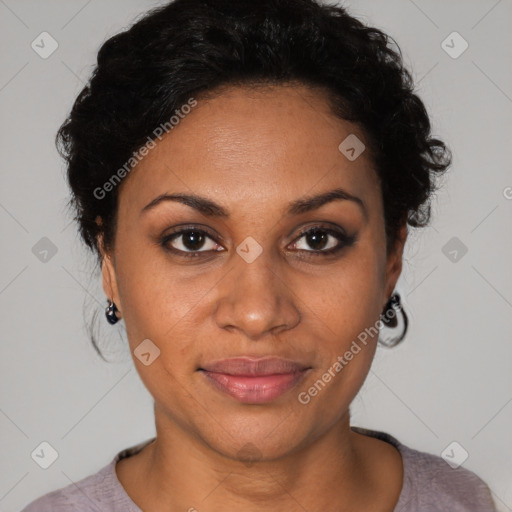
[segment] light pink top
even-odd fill
[[[395,446],[402,456],[404,471],[402,490],[393,512],[496,512],[490,491],[486,484],[472,472],[460,466],[454,470],[441,457],[415,450],[404,445],[387,433],[355,427],[350,427],[356,432],[383,440]],[[67,486],[44,495],[29,504],[20,512],[143,512],[131,499],[119,481],[115,472],[115,464],[121,459],[133,455],[155,439],[152,438],[141,443],[118,452],[112,461],[96,473]]]

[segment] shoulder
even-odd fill
[[[442,458],[436,455],[416,450],[401,444],[399,448],[404,464],[404,488],[409,490],[409,499],[417,503],[418,510],[444,510],[448,506],[452,512],[471,512],[477,510],[481,512],[496,512],[490,490],[484,481],[471,471],[461,466],[452,467]]]
[[[350,427],[356,432],[382,440],[391,444],[401,453],[403,465],[403,477],[402,490],[394,512],[443,512],[448,509],[452,512],[496,512],[490,490],[484,481],[471,471],[461,466],[452,467],[441,457],[433,454],[413,449],[403,444],[388,433],[357,427]]]
[[[79,481],[48,493],[36,499],[27,505],[21,512],[69,512],[73,511],[98,512],[100,503],[98,499],[105,495],[105,477],[110,470],[114,463],[112,462],[96,473],[86,477]]]
[[[44,495],[29,503],[21,512],[96,512],[109,510],[111,512],[140,512],[140,510],[130,498],[118,480],[115,469],[116,463],[123,458],[133,456],[156,439],[154,437],[122,450],[117,453],[111,462],[97,472],[78,481]]]

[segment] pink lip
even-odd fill
[[[260,359],[242,358],[227,359],[204,365],[200,370],[215,388],[242,402],[255,404],[270,402],[294,387],[302,380],[310,368],[296,362],[280,358],[269,357]]]

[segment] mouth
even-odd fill
[[[260,404],[270,402],[297,386],[310,371],[311,367],[286,359],[271,357],[256,359],[245,357],[240,357],[217,361],[204,365],[197,370],[204,375],[207,383],[211,385],[217,390],[243,403]]]

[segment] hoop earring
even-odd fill
[[[106,301],[109,303],[105,310],[105,312],[106,318],[109,323],[113,325],[119,321],[119,318],[115,315],[118,310],[114,302],[109,300]]]
[[[403,331],[399,336],[384,341],[379,338],[378,342],[382,345],[388,347],[394,347],[404,339],[408,328],[408,318],[402,305],[399,293],[395,292],[388,300],[381,315],[381,321],[386,326],[393,329],[397,327],[398,324],[396,308],[402,313],[404,326]]]

